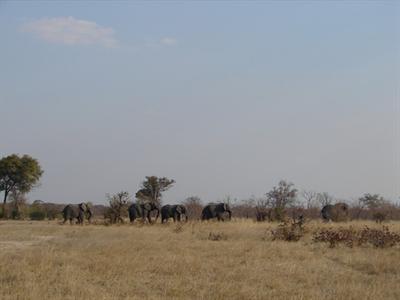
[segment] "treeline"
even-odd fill
[[[241,218],[252,219],[258,221],[281,221],[284,217],[295,219],[302,215],[307,219],[321,219],[321,209],[324,205],[337,203],[333,197],[329,197],[323,196],[325,201],[321,202],[318,193],[315,193],[314,201],[309,202],[300,195],[296,197],[295,201],[282,209],[277,207],[275,203],[267,198],[258,198],[252,197],[248,199],[240,200],[233,199],[227,197],[221,201],[229,203],[234,218]],[[7,218],[17,220],[49,220],[62,219],[62,211],[66,204],[47,203],[37,199],[30,204],[23,194],[16,195],[11,193],[9,204],[7,202]],[[347,202],[349,206],[349,220],[374,220],[379,222],[387,220],[400,220],[400,206],[385,200],[378,195],[365,194],[355,201]],[[93,214],[94,219],[103,219],[108,220],[114,224],[118,218],[123,219],[128,219],[127,207],[134,202],[128,192],[121,192],[114,195],[107,195],[108,205],[96,204],[88,203]],[[180,202],[187,208],[188,216],[190,220],[199,220],[202,209],[207,203],[202,201],[199,197],[192,196]],[[327,198],[330,202],[325,202]]]
[[[282,221],[286,218],[296,218],[300,216],[311,219],[321,218],[321,209],[325,206],[341,202],[346,206],[346,214],[349,219],[370,219],[378,221],[391,220],[400,220],[400,206],[385,199],[377,194],[365,194],[355,201],[338,200],[327,193],[318,193],[314,191],[298,191],[292,183],[282,180],[261,198],[252,197],[241,201],[227,197],[219,202],[227,203],[231,207],[234,218],[250,218],[259,221]],[[61,213],[66,204],[47,203],[37,200],[29,204],[25,195],[38,184],[43,172],[37,160],[27,155],[20,156],[13,154],[0,159],[0,190],[4,195],[2,206],[0,210],[0,218],[23,219],[41,220],[46,219],[52,220],[61,217]],[[165,177],[147,176],[133,198],[128,192],[124,191],[106,196],[108,205],[95,205],[88,203],[94,217],[108,219],[111,223],[122,222],[127,216],[127,207],[134,202],[141,203],[151,203],[160,208],[163,194],[174,185],[175,181]],[[203,208],[207,203],[202,201],[199,197],[191,196],[181,202],[187,209],[189,219],[195,220],[199,219]]]

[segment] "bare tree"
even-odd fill
[[[182,202],[185,207],[186,207],[189,220],[190,219],[196,219],[200,217],[203,206],[201,200],[198,196],[191,196],[187,198]]]
[[[302,198],[305,200],[306,208],[308,209],[312,208],[316,205],[317,197],[318,194],[314,191],[310,190],[303,190],[301,193]]]
[[[320,203],[321,207],[323,207],[327,205],[332,204],[334,200],[334,198],[326,192],[322,192],[324,193],[318,193],[316,197],[317,197],[317,201]]]
[[[256,204],[255,206],[256,212],[256,220],[260,222],[262,221],[266,221],[268,218],[268,221],[272,221],[272,215],[271,202],[269,199],[261,198],[260,199],[254,200]]]
[[[279,186],[273,187],[271,191],[266,194],[269,202],[273,210],[274,214],[274,218],[279,221],[283,220],[285,216],[285,208],[290,205],[292,205],[296,202],[297,189],[295,189],[293,183],[289,183],[284,180],[281,180],[278,185]]]
[[[109,218],[111,223],[124,223],[124,221],[123,217],[127,217],[127,208],[130,203],[130,198],[131,198],[128,192],[126,191],[122,191],[118,193],[113,195],[111,195],[107,194],[107,198],[110,206],[106,212],[105,215],[106,218]]]

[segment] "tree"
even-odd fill
[[[24,194],[15,190],[14,190],[10,193],[9,197],[11,201],[9,203],[11,207],[11,218],[15,220],[16,219],[23,219],[25,215],[24,216],[24,211],[26,208],[27,204],[27,200]]]
[[[272,212],[271,206],[271,202],[269,199],[261,198],[259,199],[254,199],[256,212],[256,220],[260,222],[265,221],[268,217],[268,221],[272,221],[272,216],[271,212]]]
[[[323,207],[327,205],[329,205],[333,203],[334,198],[332,196],[325,192],[321,193],[318,193],[317,196],[317,200],[320,204]]]
[[[155,176],[146,176],[146,180],[142,182],[140,190],[135,195],[137,199],[143,202],[149,202],[154,203],[159,206],[161,203],[162,193],[170,188],[176,182],[173,180],[171,180],[165,177],[159,178]]]
[[[111,223],[124,223],[123,217],[127,214],[127,208],[130,202],[130,197],[129,193],[125,191],[122,191],[112,196],[108,194],[107,197],[110,206],[108,210],[106,211],[105,216],[105,217],[109,218]]]
[[[26,193],[30,191],[38,182],[43,172],[37,160],[33,158],[28,155],[24,155],[20,158],[16,153],[0,159],[0,191],[4,192],[3,205],[3,217],[6,217],[6,206],[7,198],[10,193],[14,191],[22,193]]]
[[[273,187],[271,191],[266,194],[267,200],[270,204],[273,209],[275,217],[278,221],[282,221],[285,216],[285,208],[290,205],[292,205],[296,202],[297,189],[295,189],[293,183],[289,183],[284,180],[281,180],[278,185],[279,186]]]
[[[187,198],[182,202],[185,207],[186,207],[189,219],[194,219],[198,218],[201,214],[203,207],[201,200],[198,196],[191,196]]]
[[[366,207],[369,209],[374,209],[379,208],[385,205],[387,203],[386,202],[383,197],[382,197],[378,194],[370,194],[368,193],[363,196],[364,197],[359,198],[359,203],[360,203],[362,208]]]
[[[303,190],[301,194],[301,195],[304,199],[306,203],[306,208],[309,209],[313,207],[314,207],[315,203],[317,199],[318,194],[314,191],[310,190]]]

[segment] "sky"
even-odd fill
[[[127,190],[134,196],[145,176],[154,175],[175,179],[177,183],[164,194],[164,203],[177,203],[195,194],[205,202],[222,200],[229,196],[240,200],[254,196],[261,197],[282,179],[293,182],[297,188],[329,193],[339,199],[355,199],[366,193],[378,193],[394,201],[400,201],[400,3],[396,1],[303,2],[299,1],[221,2],[202,1],[196,2],[133,2],[22,2],[0,1],[0,158],[13,153],[30,155],[38,159],[44,171],[40,185],[28,194],[29,199],[63,203],[95,202],[106,203],[105,195]]]

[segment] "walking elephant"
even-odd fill
[[[176,220],[181,221],[182,217],[185,217],[185,222],[186,220],[187,222],[188,218],[185,206],[181,205],[164,205],[161,209],[161,222],[163,223],[168,222],[168,218],[173,218],[174,222],[176,222]]]
[[[88,204],[84,203],[81,203],[77,205],[68,204],[70,205],[65,206],[62,212],[64,221],[63,222],[64,225],[67,220],[71,221],[70,222],[71,225],[74,218],[78,219],[77,220],[76,224],[83,224],[85,217],[86,217],[90,224],[92,216],[92,214],[91,210]]]
[[[155,210],[157,211],[157,216],[156,214],[155,222],[157,221],[159,214],[160,211],[158,206],[157,205],[153,203],[148,202],[146,203],[133,203],[133,204],[129,206],[128,210],[130,221],[130,222],[134,222],[136,218],[142,218],[143,222],[147,221],[145,220],[147,219],[150,224],[152,223],[151,218],[151,212]]]
[[[204,208],[202,212],[201,219],[204,220],[208,220],[213,218],[217,218],[219,222],[220,221],[224,221],[223,215],[226,211],[229,215],[229,220],[231,220],[231,216],[232,214],[229,205],[225,203],[211,203],[204,207]]]
[[[347,204],[343,203],[336,203],[338,204],[330,205],[326,205],[322,208],[321,213],[321,215],[324,221],[335,221],[335,222],[347,219],[349,214],[349,207]]]

